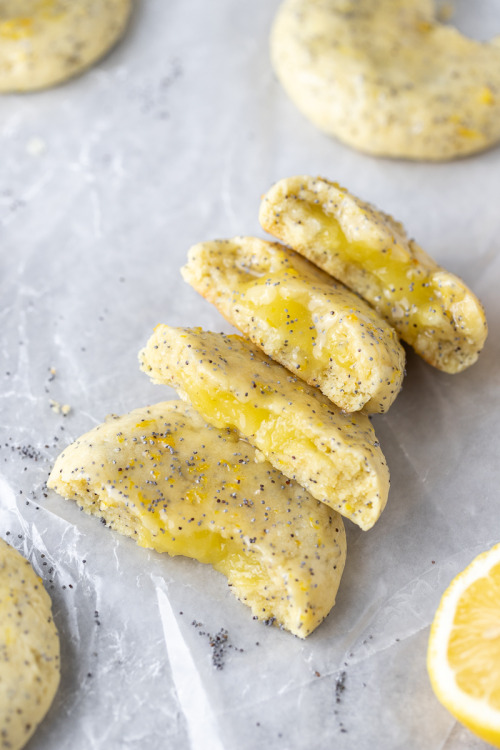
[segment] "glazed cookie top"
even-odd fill
[[[36,574],[28,561],[0,538],[0,747],[15,750],[24,746],[48,711],[58,687],[60,677],[59,654],[59,637],[52,618],[51,601],[40,578]]]
[[[132,9],[132,0],[0,0],[0,92],[18,92],[34,90],[58,84],[79,73],[94,63],[110,49],[123,34]]]
[[[187,263],[182,270],[183,277],[196,289],[219,309],[224,316],[270,356],[311,385],[315,385],[336,404],[346,411],[386,412],[399,393],[404,373],[405,355],[394,329],[357,295],[296,253],[282,245],[251,237],[237,237],[232,239],[201,243],[190,249]]]
[[[205,420],[220,428],[230,427],[235,429],[254,446],[277,469],[306,488],[310,493],[365,529],[373,526],[386,504],[389,487],[389,476],[387,465],[369,418],[361,412],[345,414],[316,388],[295,377],[285,368],[265,355],[259,348],[244,338],[205,331],[201,329],[175,328],[159,324],[139,357],[142,369],[156,382],[175,386],[182,397],[189,401]]]
[[[189,406],[181,401],[170,401],[139,409],[101,424],[66,448],[56,461],[47,485],[69,499],[73,499],[87,511],[101,517],[113,528],[135,539],[140,545],[173,555],[185,555],[210,564],[226,575],[237,596],[250,606],[258,619],[273,620],[300,637],[306,637],[326,616],[334,603],[345,560],[345,534],[341,517],[265,462],[256,462],[254,448],[229,429],[219,430],[209,425]]]
[[[285,0],[277,13],[271,36],[271,56],[276,73],[292,101],[319,128],[360,150],[377,155],[430,160],[450,159],[483,150],[500,140],[500,36],[490,43],[482,43],[463,36],[458,30],[437,21],[433,0]]]

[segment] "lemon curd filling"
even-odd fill
[[[316,306],[313,295],[308,296],[299,292],[295,294],[280,283],[281,274],[270,274],[258,280],[243,285],[239,303],[247,304],[253,313],[260,316],[279,336],[282,345],[290,350],[294,361],[296,370],[307,369],[312,376],[317,375],[334,360],[344,370],[354,370],[360,359],[364,359],[363,352],[359,351],[357,339],[341,332],[344,321],[352,322],[360,318],[350,308],[325,312],[323,308],[314,314],[310,308]],[[275,290],[270,303],[265,301],[270,295],[263,290],[267,287]],[[351,376],[346,372],[344,378]]]
[[[156,508],[132,486],[118,491],[120,496],[126,495],[128,499],[114,500],[115,491],[102,488],[98,495],[80,495],[83,509],[92,514],[101,516],[110,527],[123,534],[134,538],[139,546],[172,556],[185,556],[204,564],[208,564],[225,576],[239,598],[249,605],[256,616],[262,619],[277,618],[281,621],[288,621],[286,607],[281,602],[281,597],[272,592],[276,589],[286,591],[284,576],[278,571],[275,575],[277,580],[273,581],[257,550],[245,549],[241,542],[224,536],[215,529],[200,530],[198,523],[200,512],[196,509],[193,516],[175,520],[169,519],[167,511]],[[312,582],[301,581],[301,592],[309,591]],[[199,507],[208,501],[196,493]],[[298,621],[307,624],[308,618],[302,612]],[[185,497],[186,504],[193,501],[193,494],[189,499],[189,490]],[[215,516],[220,515],[221,511],[215,510]],[[239,537],[244,535],[241,529]]]
[[[206,390],[198,387],[197,383],[186,374],[183,380],[183,390],[194,407],[211,423],[218,427],[232,427],[245,434],[256,434],[263,423],[269,420],[278,421],[271,411],[247,400],[241,400],[229,392],[216,389]],[[250,387],[254,389],[263,389],[254,380]]]
[[[68,498],[75,500],[83,510],[100,517],[113,529],[134,539],[140,546],[173,556],[183,555],[212,566],[226,577],[236,596],[250,607],[256,618],[277,623],[303,638],[321,622],[333,606],[345,559],[345,536],[341,518],[266,462],[257,462],[253,447],[240,440],[235,432],[227,429],[221,431],[206,424],[192,408],[180,401],[165,402],[112,419],[83,436],[60,455],[50,475],[48,486]]]
[[[168,518],[168,512],[148,505],[146,498],[142,499],[130,486],[125,493],[135,500],[113,502],[113,492],[108,495],[104,492],[95,501],[98,505],[98,510],[112,527],[133,537],[140,546],[173,556],[185,556],[210,565],[227,577],[230,585],[249,587],[255,597],[259,590],[269,588],[270,577],[257,553],[243,548],[241,543],[222,535],[219,531],[212,529],[200,529],[197,523],[199,512],[189,518],[173,520]],[[206,500],[206,493],[204,498],[197,495],[200,508]],[[222,511],[215,510],[214,515],[220,515]],[[259,597],[259,602],[262,611],[262,603]],[[189,499],[185,497],[187,504]]]
[[[302,366],[314,367],[314,359],[320,360],[320,364],[325,364],[325,359],[316,346],[318,334],[321,340],[321,332],[318,331],[308,308],[307,300],[303,301],[296,298],[292,299],[282,294],[279,289],[275,293],[273,301],[268,303],[258,301],[258,296],[254,292],[251,297],[246,290],[255,291],[265,285],[271,285],[275,283],[273,276],[267,276],[265,280],[244,285],[242,292],[242,296],[253,312],[262,316],[268,325],[277,331],[284,345],[295,349],[297,359]]]
[[[359,390],[367,389],[373,376],[367,361],[372,353],[368,350],[360,349],[359,337],[349,330],[349,325],[360,320],[356,313],[348,309],[333,313],[312,313],[309,308],[310,301],[297,295],[293,298],[278,289],[272,303],[259,303],[254,292],[251,301],[246,297],[244,301],[254,313],[265,319],[266,323],[278,334],[283,347],[288,349],[292,372],[301,375],[300,370],[305,370],[309,376],[309,382],[315,382],[325,369],[333,369],[332,362],[337,365],[333,377],[345,386],[347,380],[357,377],[356,371],[361,362],[363,363],[363,376],[359,386]],[[394,366],[392,382],[397,382],[398,370]],[[369,322],[364,322],[366,332],[371,330]],[[266,281],[261,283],[273,283],[272,278],[266,277]],[[258,287],[255,283],[252,287],[252,292]]]
[[[243,551],[242,544],[223,536],[216,530],[198,530],[196,526],[169,529],[165,534],[161,532],[163,525],[159,518],[156,530],[150,529],[151,517],[147,517],[148,528],[143,524],[137,540],[139,545],[160,552],[165,552],[172,556],[182,555],[196,560],[201,563],[210,565],[225,576],[237,595],[250,606],[256,615],[262,619],[277,617],[281,620],[286,620],[286,607],[280,603],[282,595],[287,589],[285,577],[280,571],[275,572],[276,580],[274,581],[257,551]],[[305,582],[302,578],[302,591],[309,591],[312,581]],[[299,614],[300,622],[306,622],[307,618],[304,614]],[[287,594],[291,595],[289,587]]]
[[[317,495],[329,499],[329,505],[345,515],[353,515],[358,504],[354,498],[355,493],[360,491],[359,486],[352,488],[350,483],[355,479],[367,494],[374,478],[364,474],[363,460],[354,453],[340,461],[335,454],[343,453],[341,444],[333,445],[328,441],[322,441],[315,430],[310,436],[298,429],[292,418],[287,418],[275,413],[271,409],[257,408],[249,401],[242,401],[230,393],[212,390],[205,392],[185,376],[183,383],[183,389],[193,406],[211,423],[219,427],[231,426],[247,436],[251,435],[255,446],[266,456],[272,455],[275,465],[287,475],[296,479],[299,472],[303,484]],[[262,385],[256,384],[256,389],[262,389]],[[304,482],[303,474],[309,475]]]
[[[446,349],[451,353],[462,350],[462,356],[468,358],[467,352],[472,348],[472,358],[477,356],[477,339],[481,346],[485,328],[484,315],[477,302],[458,278],[444,272],[436,266],[431,269],[426,268],[418,258],[412,256],[396,245],[380,249],[363,242],[349,242],[334,216],[321,212],[323,218],[318,240],[332,255],[337,255],[341,263],[351,267],[348,273],[352,275],[352,266],[358,268],[358,275],[371,275],[370,283],[363,287],[362,294],[384,318],[391,322],[404,340],[425,355],[428,346],[441,351],[443,370],[448,368]],[[313,216],[321,211],[317,206],[312,209]]]
[[[377,282],[378,294],[372,293],[369,300],[381,315],[389,317],[386,311],[390,308],[392,321],[398,329],[402,328],[405,332],[405,339],[409,338],[413,341],[417,336],[417,329],[428,326],[435,326],[439,318],[445,318],[449,325],[450,317],[444,309],[437,315],[436,306],[441,306],[446,299],[446,291],[435,287],[432,272],[423,269],[416,259],[395,257],[396,253],[389,247],[382,250],[364,242],[349,242],[335,217],[327,214],[318,205],[307,209],[313,219],[318,219],[321,223],[321,228],[317,235],[317,240],[343,263],[356,265],[361,272],[371,274]],[[398,318],[404,319],[398,325]]]

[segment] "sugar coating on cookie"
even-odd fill
[[[481,303],[461,279],[439,266],[412,240],[408,238],[402,225],[369,204],[362,201],[337,184],[325,179],[306,176],[296,176],[278,181],[263,197],[259,216],[262,227],[366,299],[397,331],[402,339],[413,347],[428,363],[448,373],[458,373],[476,362],[487,335],[487,323]]]
[[[361,412],[346,414],[315,388],[295,377],[285,368],[265,355],[258,347],[240,336],[207,332],[200,329],[174,328],[159,324],[139,357],[141,367],[155,382],[174,386],[182,397],[190,402],[206,421],[220,428],[234,428],[257,449],[273,466],[308,490],[315,497],[365,529],[372,527],[380,515],[386,503],[389,486],[388,468],[369,418]]]
[[[346,546],[343,518],[265,462],[256,462],[254,448],[229,429],[220,430],[206,424],[194,409],[181,401],[170,401],[139,409],[101,424],[66,448],[58,458],[51,473],[48,486],[68,498],[76,501],[86,512],[103,518],[110,527],[136,540],[139,545],[172,555],[184,555],[212,565],[227,577],[232,590],[240,600],[249,606],[256,618],[277,624],[300,637],[305,637],[320,624],[333,606],[345,563]]]
[[[317,127],[355,148],[376,155],[426,160],[447,160],[480,151],[500,140],[500,37],[486,43],[467,38],[456,29],[437,20],[433,0],[284,0],[277,13],[271,35],[271,60],[279,80],[292,101]]]
[[[281,245],[252,237],[237,237],[233,239],[200,243],[190,249],[187,263],[181,270],[183,277],[199,292],[219,309],[230,322],[274,359],[310,384],[315,385],[337,405],[347,411],[386,412],[399,392],[404,374],[405,355],[394,329],[367,304],[356,295],[296,253]]]
[[[0,92],[25,92],[59,84],[80,73],[108,52],[124,33],[132,9],[132,0],[0,0]]]
[[[16,550],[0,538],[0,747],[17,750],[26,744],[48,711],[57,690],[60,678],[60,651],[58,634],[52,618],[51,600],[29,562]]]

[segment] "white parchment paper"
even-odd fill
[[[37,94],[4,96],[0,99],[0,406],[0,534],[30,559],[52,597],[62,648],[62,680],[54,705],[28,746],[32,750],[114,750],[120,748],[199,750],[267,749],[461,750],[487,747],[455,722],[434,697],[426,674],[425,657],[430,622],[446,584],[478,553],[500,540],[500,387],[498,370],[500,349],[500,148],[456,163],[431,165],[374,159],[355,152],[316,131],[289,102],[270,70],[267,34],[279,0],[168,0],[138,0],[130,28],[121,44],[92,70],[63,86]],[[405,386],[389,414],[372,419],[392,473],[389,503],[375,529],[364,533],[347,522],[348,558],[336,606],[324,624],[304,642],[252,620],[249,610],[233,598],[222,576],[190,560],[157,555],[136,547],[43,486],[53,462],[61,449],[107,416],[175,396],[168,388],[154,387],[138,369],[137,354],[158,322],[230,330],[219,314],[184,284],[178,272],[191,243],[238,234],[263,235],[257,219],[260,196],[276,180],[292,174],[320,174],[337,181],[401,220],[421,245],[443,265],[463,277],[484,302],[491,332],[478,364],[459,376],[439,374],[409,352]],[[474,21],[474,34],[500,33],[499,3],[476,3],[474,12],[459,3],[458,25]]]

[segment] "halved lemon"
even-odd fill
[[[500,749],[500,543],[474,559],[470,565],[454,579],[443,595],[431,627],[427,658],[427,666],[432,686],[439,700],[460,722],[480,737]]]

